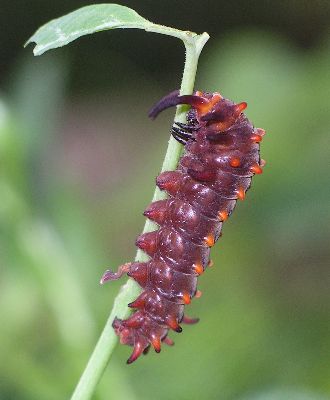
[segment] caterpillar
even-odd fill
[[[151,345],[158,354],[163,342],[171,346],[174,342],[168,337],[169,330],[182,331],[180,323],[193,324],[199,320],[185,316],[184,307],[201,294],[197,289],[197,279],[210,264],[210,249],[220,237],[223,224],[231,214],[238,200],[243,200],[247,191],[250,187],[253,174],[262,174],[262,168],[265,162],[260,159],[259,144],[266,131],[254,127],[243,113],[248,103],[242,102],[237,104],[224,98],[220,94],[197,91],[190,95],[179,95],[179,91],[174,91],[160,100],[150,111],[149,115],[153,120],[163,109],[180,104],[186,104],[191,106],[185,123],[175,122],[171,130],[173,137],[184,145],[184,152],[175,171],[162,172],[156,179],[157,186],[168,194],[168,199],[152,202],[144,212],[145,216],[159,225],[159,230],[142,234],[136,239],[136,245],[151,257],[149,261],[127,263],[119,267],[117,273],[107,270],[101,279],[101,283],[118,279],[125,273],[139,284],[143,290],[136,300],[127,305],[136,311],[126,320],[115,318],[112,325],[122,344],[133,346],[133,351],[126,363],[131,364],[143,353],[147,353]]]

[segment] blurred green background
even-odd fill
[[[0,319],[0,400],[65,399],[69,397],[101,331],[122,281],[99,287],[99,279],[105,269],[133,259],[135,253],[134,240],[144,224],[142,212],[151,199],[155,178],[161,166],[174,110],[165,112],[155,123],[146,118],[149,106],[163,95],[179,86],[184,57],[183,46],[175,39],[138,31],[102,32],[35,59],[31,47],[23,49],[22,45],[40,24],[88,3],[83,1],[1,0],[0,21],[2,28],[0,39]],[[263,176],[254,178],[253,187],[224,228],[224,235],[213,251],[214,267],[201,277],[199,287],[205,293],[189,307],[189,315],[202,317],[198,326],[185,326],[183,335],[170,334],[177,344],[157,355],[152,352],[131,366],[124,364],[130,349],[118,345],[94,399],[136,399],[321,400],[330,398],[330,239],[329,130],[330,60],[329,1],[162,1],[141,0],[122,2],[152,21],[183,29],[209,32],[211,37],[202,54],[196,84],[197,89],[219,92],[236,101],[248,101],[247,116],[259,127],[265,128],[267,133],[262,144],[262,156],[267,162]]]

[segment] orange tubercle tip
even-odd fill
[[[261,165],[256,164],[252,166],[251,166],[250,170],[255,174],[261,174],[263,171],[261,167],[259,166]]]
[[[167,323],[170,328],[175,331],[179,333],[182,332],[182,328],[181,327],[178,323],[175,318],[170,318],[172,319],[169,319]]]
[[[202,264],[200,263],[196,263],[195,265],[194,263],[194,268],[195,272],[199,275],[203,274],[204,270]]]
[[[151,341],[151,343],[157,353],[159,353],[161,350],[161,341],[159,337],[154,337]]]
[[[235,157],[231,158],[229,162],[231,167],[239,167],[241,163],[240,159],[238,157]]]
[[[243,188],[239,188],[237,192],[237,198],[240,200],[244,200],[245,198],[245,192]]]
[[[252,135],[251,138],[252,141],[256,143],[260,143],[262,141],[262,137],[263,136],[259,135],[255,134],[257,135]]]
[[[226,221],[228,218],[229,217],[228,212],[224,211],[220,211],[218,215],[220,220],[222,221]]]
[[[221,94],[217,92],[216,92],[213,94],[212,101],[215,103],[221,100],[222,98]]]
[[[199,92],[196,92],[196,95],[197,95],[204,98],[206,100],[205,104],[203,104],[198,107],[197,107],[199,115],[203,115],[207,113],[212,110],[212,109],[222,98],[222,97],[219,93],[215,93],[212,97],[212,98],[208,100],[203,97],[203,94],[197,94]]]
[[[182,299],[185,305],[187,305],[191,303],[191,299],[189,294],[188,293],[184,293],[182,297]]]
[[[242,102],[236,105],[237,110],[241,111],[240,112],[244,111],[247,107],[247,103],[246,102]]]
[[[212,247],[215,243],[215,238],[213,234],[208,235],[205,239],[205,243],[208,247]]]

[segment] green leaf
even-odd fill
[[[34,55],[41,55],[47,50],[63,46],[82,36],[105,30],[119,28],[133,28],[144,29],[153,24],[142,17],[133,10],[129,8],[115,4],[97,4],[83,7],[62,17],[52,20],[38,29],[35,33],[27,42],[25,46],[32,42],[37,44],[34,50]]]
[[[82,36],[105,30],[120,28],[133,28],[140,29],[177,37],[183,40],[191,40],[199,37],[194,33],[180,30],[155,24],[142,17],[133,10],[127,7],[115,4],[98,4],[86,6],[59,18],[52,20],[38,29],[30,39],[26,42],[25,47],[30,43],[35,42],[34,55],[40,55],[48,50],[63,46]]]

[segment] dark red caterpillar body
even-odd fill
[[[259,154],[259,144],[265,132],[261,129],[255,129],[242,112],[246,107],[246,103],[235,104],[216,93],[212,94],[197,92],[193,95],[179,96],[176,91],[161,100],[151,111],[149,115],[153,118],[161,111],[167,107],[179,104],[188,104],[192,106],[187,118],[187,124],[176,123],[172,130],[173,137],[185,145],[185,152],[176,171],[164,172],[157,177],[157,185],[169,195],[168,199],[154,202],[145,210],[144,215],[159,225],[159,230],[141,235],[136,240],[136,245],[150,256],[150,261],[142,263],[137,262],[126,264],[120,267],[117,273],[106,271],[101,282],[117,279],[124,273],[136,280],[143,289],[141,295],[128,306],[138,310],[126,320],[114,319],[113,326],[122,343],[134,346],[133,352],[127,362],[134,362],[143,352],[147,352],[151,344],[156,352],[160,351],[162,341],[168,344],[174,343],[167,337],[169,329],[181,332],[180,323],[193,323],[198,321],[184,316],[184,308],[197,294],[197,277],[202,274],[210,262],[209,256],[210,250],[220,235],[223,223],[234,209],[237,199],[243,200],[246,192],[250,187],[252,176],[262,172],[262,163]]]

